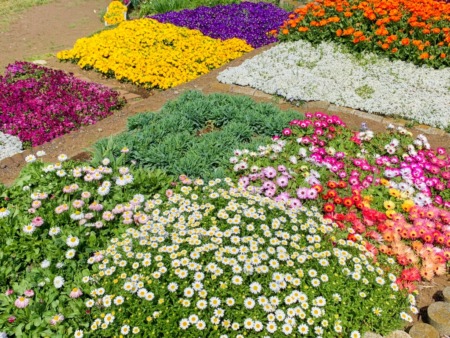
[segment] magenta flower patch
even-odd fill
[[[5,76],[0,76],[0,131],[12,135],[17,135],[26,146],[37,146],[77,129],[83,125],[94,124],[98,121],[110,115],[125,104],[125,100],[119,97],[118,93],[98,84],[90,83],[77,79],[72,75],[67,74],[62,71],[50,69],[26,62],[16,62],[7,67]]]

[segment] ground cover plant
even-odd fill
[[[305,40],[282,43],[244,62],[240,66],[227,68],[219,74],[218,80],[225,83],[231,83],[256,88],[270,94],[280,95],[289,100],[326,101],[337,105],[359,109],[372,113],[411,119],[429,125],[446,129],[450,123],[450,68],[436,69],[415,66],[411,63],[398,60],[392,61],[372,53],[355,54],[335,43],[325,41],[315,45]]]
[[[193,9],[186,9],[178,12],[174,11],[152,16],[152,18],[162,22],[199,30],[204,34],[213,38],[224,40],[232,38],[238,38],[244,40],[250,45],[255,48],[275,42],[276,38],[272,36],[268,36],[268,32],[279,27],[287,17],[288,13],[282,9],[272,4],[263,2],[254,3],[248,2],[243,2],[238,4],[222,5],[211,7],[204,6]]]
[[[104,74],[148,88],[155,88],[166,89],[192,80],[252,50],[251,46],[239,39],[231,39],[223,41],[204,36],[201,32],[168,24],[163,24],[151,19],[140,19],[123,22],[115,28],[103,31],[90,37],[82,38],[76,42],[73,49],[59,52],[56,56],[61,60],[71,61],[86,69],[93,69]]]
[[[261,148],[256,152],[236,148],[235,155],[230,160],[241,186],[250,191],[261,194],[279,201],[286,201],[291,207],[314,206],[321,209],[326,217],[332,219],[341,227],[350,231],[348,239],[360,234],[369,241],[365,245],[376,255],[380,252],[393,256],[404,269],[398,282],[401,287],[414,288],[412,282],[422,279],[430,280],[435,275],[446,274],[450,259],[450,187],[448,180],[450,173],[450,159],[444,148],[431,149],[425,137],[420,134],[415,140],[408,131],[400,127],[396,129],[391,126],[387,133],[375,134],[367,128],[357,133],[348,130],[339,118],[321,113],[307,114],[305,121],[293,121],[283,130],[282,135],[275,137],[273,143]]]
[[[0,331],[10,335],[45,335],[55,337],[96,337],[144,333],[156,336],[169,332],[172,336],[197,337],[199,333],[214,336],[282,336],[288,334],[310,337],[342,335],[356,337],[369,330],[386,333],[412,319],[405,311],[416,310],[414,296],[408,295],[397,287],[394,261],[380,255],[376,264],[358,236],[350,240],[314,207],[292,209],[269,198],[251,194],[239,188],[229,179],[206,182],[197,180],[174,186],[171,178],[162,174],[123,166],[129,151],[124,148],[119,158],[103,159],[100,166],[71,162],[62,154],[57,164],[43,164],[32,154],[25,159],[30,163],[14,186],[2,189],[0,224],[2,252],[0,270],[2,281],[0,300]]]
[[[372,0],[366,1],[354,0],[348,1],[344,0],[332,1],[325,1],[311,2],[302,8],[298,8],[283,25],[278,32],[278,38],[282,41],[295,41],[303,38],[315,44],[324,40],[335,41],[345,45],[355,51],[370,51],[396,59],[412,62],[419,65],[427,65],[437,68],[450,66],[450,4],[431,0],[410,1],[406,0]]]
[[[93,167],[87,164],[68,161],[65,155],[59,156],[58,163],[44,165],[32,154],[25,159],[31,163],[22,172],[20,177],[11,188],[0,187],[1,200],[0,209],[0,270],[1,287],[0,302],[0,335],[6,332],[8,336],[25,337],[45,336],[56,337],[82,337],[74,330],[88,327],[92,317],[84,303],[88,290],[83,283],[83,277],[89,275],[90,264],[102,256],[100,252],[112,236],[119,236],[130,226],[128,220],[117,214],[116,210],[137,210],[144,199],[168,188],[172,179],[160,172],[147,172],[119,166],[126,153],[112,161],[105,159],[99,167]],[[46,154],[38,152],[38,157]]]
[[[99,120],[111,115],[116,110],[120,109],[126,101],[119,97],[118,93],[100,85],[79,80],[73,76],[58,70],[54,70],[25,62],[17,62],[8,66],[4,76],[0,76],[0,130],[7,134],[17,136],[26,147],[40,145],[53,139],[77,129],[83,125],[95,124]]]
[[[23,149],[23,145],[19,138],[16,136],[11,135],[0,132],[0,160],[14,155],[21,152]]]
[[[152,169],[160,169],[170,174],[177,175],[183,174],[192,177],[200,177],[206,179],[213,177],[224,177],[224,172],[228,164],[228,159],[233,149],[243,147],[255,148],[270,141],[270,137],[276,133],[293,118],[302,119],[301,115],[297,112],[290,111],[284,112],[269,104],[257,104],[249,98],[245,97],[220,94],[204,95],[199,92],[191,91],[182,94],[178,99],[167,103],[160,112],[140,114],[128,120],[128,131],[110,139],[104,139],[95,145],[95,158],[99,160],[108,154],[118,155],[123,147],[129,148],[130,152],[127,158],[142,167]]]

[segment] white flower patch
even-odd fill
[[[437,127],[447,127],[450,123],[450,69],[433,69],[425,67],[419,67],[403,61],[393,61],[370,54],[359,56],[347,53],[340,47],[330,42],[323,42],[317,46],[301,40],[296,42],[280,44],[246,61],[238,67],[230,67],[219,74],[218,78],[220,82],[252,87],[270,94],[281,95],[288,100],[327,101],[334,104],[386,115],[396,115]]]
[[[14,155],[18,153],[22,152],[22,143],[18,137],[0,132],[0,160],[2,160],[6,158]]]

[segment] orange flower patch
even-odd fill
[[[450,66],[450,60],[448,56],[450,51],[450,3],[440,2],[433,0],[318,0],[295,10],[279,30],[283,33],[278,36],[281,41],[289,41],[301,39],[305,39],[315,43],[325,40],[332,40],[349,46],[359,51],[363,49],[391,56],[394,58],[413,62],[418,65],[427,64],[435,68],[446,67]],[[365,45],[362,49],[359,45]]]

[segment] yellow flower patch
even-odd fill
[[[101,32],[91,37],[78,39],[72,50],[65,50],[58,53],[57,57],[61,60],[70,60],[75,62],[82,68],[93,68],[102,73],[113,76],[119,80],[129,81],[147,88],[157,88],[166,89],[192,80],[254,49],[244,41],[236,38],[223,41],[205,36],[199,31],[175,26],[171,24],[163,24],[151,19],[141,19],[122,22],[118,27]]]
[[[103,18],[106,24],[108,25],[112,25],[117,24],[125,20],[125,16],[128,8],[119,1],[112,1],[109,5],[105,14]]]

